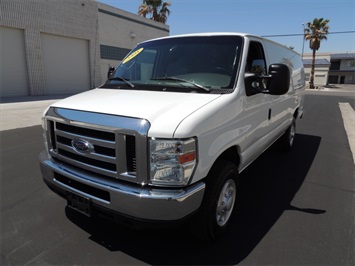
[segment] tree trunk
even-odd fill
[[[156,7],[154,7],[153,10],[153,19],[154,21],[158,21],[159,23],[160,18],[159,20],[159,15]]]
[[[310,89],[314,89],[315,88],[314,83],[314,79],[315,65],[316,49],[313,49],[312,58],[311,70],[310,74],[310,78],[309,85]]]

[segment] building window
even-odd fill
[[[350,67],[355,67],[355,60],[350,60],[347,62],[347,66]]]
[[[340,70],[340,60],[334,61],[336,60],[332,60],[331,63],[330,70]]]
[[[100,45],[100,49],[101,59],[107,59],[120,61],[121,60],[130,52],[130,49],[121,48],[117,47],[104,45]]]

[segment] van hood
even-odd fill
[[[148,134],[153,137],[164,137],[169,138],[173,137],[175,131],[182,120],[198,109],[221,96],[220,94],[184,93],[153,91],[121,90],[115,89],[96,89],[75,95],[57,102],[51,106],[54,107],[77,110],[137,118],[147,119],[151,125]]]

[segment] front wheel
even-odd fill
[[[219,160],[213,167],[206,179],[206,189],[203,202],[197,214],[191,224],[193,232],[198,238],[209,241],[214,240],[221,236],[226,229],[232,218],[235,209],[237,196],[238,172],[235,165],[229,161]]]
[[[296,133],[296,122],[294,117],[291,124],[289,127],[280,139],[278,143],[281,150],[284,151],[290,151],[293,145]]]

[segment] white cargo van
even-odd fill
[[[43,120],[44,135],[46,150],[40,154],[40,162],[43,179],[49,187],[68,200],[68,206],[88,216],[102,214],[121,220],[132,222],[167,223],[188,219],[196,235],[208,240],[215,239],[226,229],[236,208],[235,202],[238,191],[238,174],[277,140],[285,151],[290,149],[294,141],[296,120],[303,115],[303,93],[305,86],[304,70],[300,55],[284,46],[263,38],[247,34],[233,33],[211,33],[165,37],[144,42],[132,50],[101,87],[58,101],[46,110]]]

